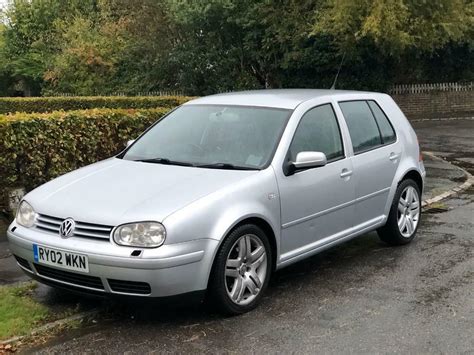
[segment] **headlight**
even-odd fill
[[[166,231],[163,225],[157,222],[140,222],[138,223],[134,223],[122,225],[116,228],[113,237],[115,242],[120,245],[127,246],[150,248],[160,247],[164,243],[166,235]]]
[[[33,226],[35,221],[36,214],[34,210],[30,204],[25,201],[22,201],[19,206],[16,217],[16,221],[21,225],[29,228]]]

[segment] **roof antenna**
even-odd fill
[[[346,53],[345,51],[343,54],[343,56],[337,72],[336,76],[332,85],[330,89],[331,90],[335,90],[336,86],[336,85],[340,71],[344,62],[345,57]]]

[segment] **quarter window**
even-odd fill
[[[374,101],[367,101],[374,115],[381,133],[382,139],[384,144],[392,143],[396,140],[396,136],[394,130],[387,117],[378,104]]]
[[[290,159],[294,161],[298,153],[305,151],[312,151],[323,152],[326,156],[328,161],[333,161],[344,157],[340,131],[334,111],[330,104],[326,104],[314,108],[305,113],[299,124],[290,147]]]
[[[355,154],[372,149],[382,144],[381,136],[377,124],[371,111],[366,101],[349,101],[345,102],[340,102],[339,104],[344,115],[349,131],[351,138],[354,151]]]

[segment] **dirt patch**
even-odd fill
[[[474,273],[472,270],[461,275],[459,275],[450,280],[447,284],[437,285],[428,287],[421,292],[417,297],[415,303],[425,306],[448,305],[451,297],[451,294],[461,287],[471,284],[474,278]]]

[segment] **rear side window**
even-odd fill
[[[396,139],[395,132],[386,115],[375,101],[367,101],[374,115],[381,133],[383,144],[388,144],[393,143]]]
[[[290,159],[294,161],[298,153],[305,151],[315,151],[324,153],[328,161],[333,161],[344,157],[342,142],[339,126],[333,109],[330,104],[326,104],[314,108],[305,113],[301,119],[290,147]]]
[[[371,110],[367,102],[365,101],[348,101],[339,103],[347,124],[351,138],[355,154],[372,149],[382,144],[380,132]]]

